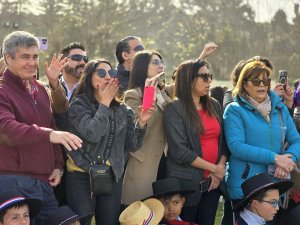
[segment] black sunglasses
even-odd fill
[[[201,77],[202,78],[204,82],[208,82],[209,78],[211,81],[213,78],[213,74],[209,73],[199,73],[194,76],[196,77]]]
[[[142,45],[138,45],[134,48],[130,50],[135,50],[133,51],[137,52],[145,50],[144,46]]]
[[[77,54],[73,54],[75,55],[71,55],[66,58],[69,58],[74,61],[78,61],[78,62],[82,60],[86,63],[88,62],[88,57],[83,55]]]
[[[161,64],[164,66],[165,65],[165,61],[162,59],[153,59],[151,62],[152,64],[157,66]]]
[[[267,77],[266,77],[261,80],[257,78],[251,79],[253,80],[249,80],[247,81],[251,81],[254,86],[260,86],[261,82],[262,82],[264,86],[269,86],[270,84],[271,79]]]
[[[103,78],[105,77],[107,73],[106,70],[99,68],[101,69],[97,69],[94,71],[96,71],[99,77]],[[117,75],[117,70],[111,69],[107,71],[109,72],[108,73],[111,78],[115,78]]]

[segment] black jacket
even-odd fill
[[[166,106],[164,113],[164,123],[166,136],[168,144],[167,167],[167,177],[174,177],[180,180],[184,189],[193,188],[191,189],[199,190],[199,184],[203,179],[203,170],[191,166],[192,162],[198,157],[196,156],[202,157],[201,144],[200,145],[199,133],[195,132],[191,124],[191,121],[187,121],[185,113],[184,106],[180,100],[176,100]],[[220,159],[221,155],[227,155],[228,150],[226,146],[223,142],[222,119],[222,109],[220,105],[216,100],[212,99],[215,109],[218,115],[218,119],[221,127],[221,132],[219,138],[219,151],[218,158]],[[196,192],[188,202],[192,205],[197,204],[200,200],[201,194],[200,192]]]

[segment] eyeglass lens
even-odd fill
[[[96,72],[97,72],[99,77],[103,78],[105,77],[107,73],[106,70],[102,69],[97,69]],[[108,73],[111,78],[115,78],[117,74],[117,71],[113,69],[109,70],[108,69]]]
[[[163,59],[154,59],[153,61],[152,59],[152,64],[157,65],[157,66],[161,64],[164,65],[165,63]]]

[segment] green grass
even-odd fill
[[[217,211],[214,225],[220,225],[222,220],[223,214],[223,206],[224,202],[223,200],[219,202]]]

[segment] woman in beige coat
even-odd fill
[[[152,195],[152,182],[156,181],[157,174],[160,160],[163,154],[166,144],[163,126],[163,109],[167,102],[171,101],[170,94],[160,83],[156,89],[156,103],[155,101],[156,110],[147,125],[147,132],[144,139],[143,146],[137,151],[130,154],[125,172],[123,184],[122,204],[128,205],[136,201]],[[160,54],[156,52],[140,52],[134,57],[129,83],[129,90],[125,92],[124,99],[125,103],[132,108],[136,115],[139,110],[139,106],[143,104],[142,102],[146,78],[151,78],[164,71],[164,62]]]

